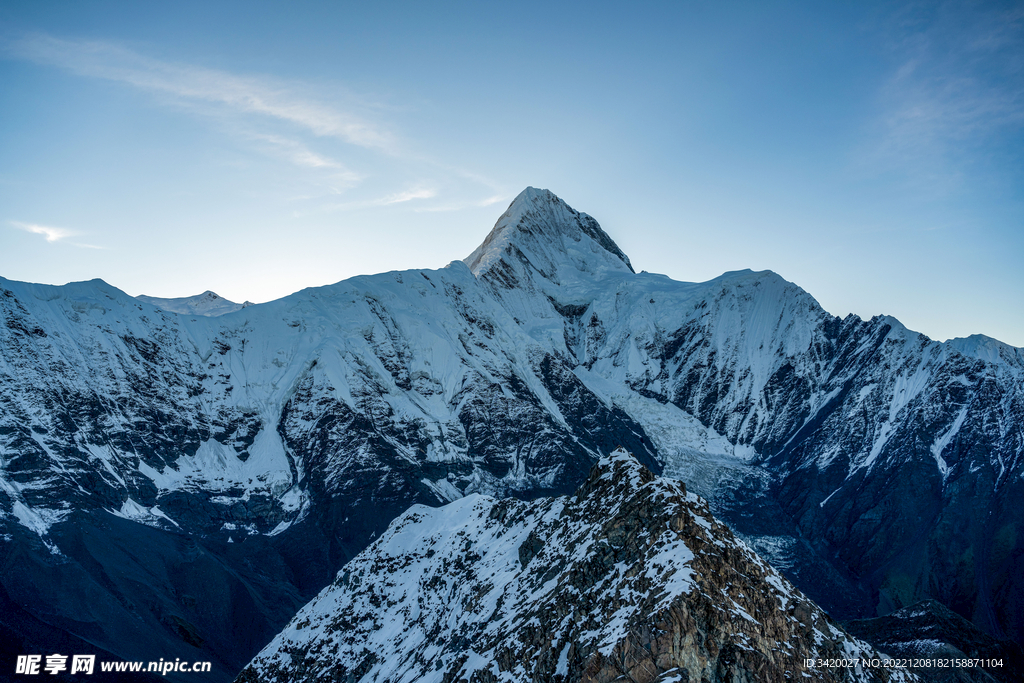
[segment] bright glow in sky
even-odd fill
[[[527,185],[546,188],[597,219],[638,268],[688,281],[704,281],[731,269],[771,269],[806,289],[833,314],[888,314],[937,340],[979,332],[1024,347],[1024,11],[1018,3],[484,3],[6,2],[0,9],[0,276],[56,284],[99,277],[130,293],[178,298],[211,289],[232,300],[264,301],[362,273],[445,265],[472,252],[513,197]]]

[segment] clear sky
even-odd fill
[[[550,189],[577,209],[595,216],[637,268],[695,282],[743,268],[771,269],[808,290],[832,314],[891,315],[935,339],[981,333],[1024,347],[1024,7],[1019,3],[666,2],[662,3],[108,2],[0,2],[0,276],[56,284],[99,277],[133,295],[184,296],[211,289],[232,300],[264,301],[362,273],[445,265],[472,252],[513,197],[527,185]]]

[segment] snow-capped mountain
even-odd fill
[[[599,456],[623,445],[653,470],[684,478],[743,539],[787,572],[802,590],[842,618],[873,616],[933,597],[996,636],[1024,639],[1021,555],[1024,392],[1020,350],[983,337],[936,343],[886,317],[838,319],[823,311],[810,295],[772,272],[734,272],[700,284],[634,271],[628,259],[590,216],[576,212],[549,192],[530,188],[517,197],[476,252],[439,270],[416,270],[359,277],[214,317],[167,312],[97,280],[57,287],[0,281],[0,519],[3,559],[0,630],[33,643],[75,636],[127,659],[144,659],[142,640],[193,660],[218,658],[230,678],[310,596],[412,504],[441,505],[474,493],[527,499],[575,491]],[[90,591],[89,601],[66,600],[67,590]]]
[[[707,504],[675,480],[656,477],[622,449],[599,461],[575,495],[524,501],[471,495],[437,509],[415,505],[394,521],[381,537],[347,564],[334,582],[305,606],[239,676],[239,681],[282,683],[304,681],[546,681],[784,681],[803,676],[822,681],[915,680],[898,669],[807,667],[806,660],[879,660],[879,653],[849,635],[710,514]]]
[[[1019,533],[1024,519],[1014,503],[1024,492],[1021,478],[1024,450],[1024,373],[1021,350],[981,336],[940,344],[908,330],[892,317],[838,319],[826,313],[809,294],[771,272],[731,272],[707,283],[687,284],[633,270],[617,248],[605,249],[602,259],[584,256],[610,241],[602,232],[588,241],[585,228],[593,219],[572,211],[551,194],[526,192],[500,221],[486,243],[468,260],[476,275],[529,334],[575,365],[574,372],[588,387],[641,422],[670,471],[692,481],[724,517],[756,546],[790,569],[816,598],[849,617],[867,610],[882,613],[933,596],[960,610],[995,635],[1024,635]],[[565,226],[561,243],[551,238],[552,226]]]
[[[173,298],[164,298],[141,295],[135,297],[139,300],[157,307],[163,310],[184,315],[199,315],[213,317],[233,312],[252,305],[249,301],[239,304],[230,301],[208,290],[201,294],[189,297]]]

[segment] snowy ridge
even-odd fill
[[[900,434],[916,425],[915,409],[925,408],[933,445],[915,457],[932,462],[941,483],[980,465],[951,454],[961,427],[983,419],[979,411],[998,410],[994,419],[1008,426],[1021,401],[1021,382],[1014,365],[1018,350],[980,336],[938,344],[907,330],[890,318],[839,321],[827,315],[808,294],[771,272],[740,271],[698,285],[633,271],[626,258],[589,216],[575,212],[548,191],[529,188],[516,199],[478,250],[467,259],[475,276],[457,261],[442,271],[413,271],[357,278],[246,309],[245,317],[180,318],[152,309],[99,280],[58,288],[9,282],[8,348],[3,395],[20,425],[37,424],[9,448],[35,450],[37,458],[65,460],[69,448],[103,467],[98,476],[121,493],[117,506],[136,492],[130,483],[140,473],[162,490],[217,488],[213,481],[232,481],[241,496],[255,487],[273,496],[292,487],[306,471],[292,444],[279,443],[265,465],[291,481],[266,471],[225,480],[216,470],[237,465],[202,458],[200,447],[214,439],[246,462],[250,446],[280,428],[305,433],[318,421],[282,414],[297,392],[314,391],[341,411],[370,416],[396,456],[416,462],[479,463],[466,418],[470,395],[507,400],[513,383],[513,400],[553,432],[580,437],[540,364],[555,362],[560,377],[573,372],[581,390],[644,425],[651,420],[641,395],[678,407],[748,461],[784,462],[787,471],[813,464],[824,471],[843,466],[846,478],[906,454]],[[169,444],[140,459],[138,447],[126,443],[136,418],[118,409],[91,430],[53,446],[53,415],[39,409],[49,392],[24,374],[30,366],[40,376],[53,375],[64,396],[124,398],[137,404],[136,414],[155,408],[190,431],[184,451]],[[479,468],[452,488],[432,475],[425,478],[440,503],[459,493],[552,486],[561,468],[545,467],[533,474],[514,446],[506,469]],[[1003,427],[988,467],[998,468],[997,483],[1020,469],[1021,434]],[[989,368],[1008,368],[1002,405],[970,404]],[[809,425],[829,425],[830,442],[806,448]],[[708,438],[697,433],[691,443],[678,443],[678,452],[708,452]],[[155,403],[137,393],[155,380],[160,387]],[[213,468],[207,478],[193,463]],[[869,410],[867,424],[854,417]],[[580,452],[594,458],[593,445]]]
[[[173,298],[164,298],[141,295],[134,297],[140,301],[153,305],[163,310],[184,315],[198,315],[210,317],[214,317],[237,311],[254,304],[247,301],[241,304],[234,303],[222,297],[211,291],[207,290],[201,294],[189,297]]]
[[[965,338],[954,338],[945,342],[946,346],[956,349],[959,353],[988,362],[998,367],[1003,366],[1008,366],[1018,371],[1024,371],[1024,349],[1010,345],[984,335],[972,335]]]
[[[676,482],[655,477],[621,449],[600,460],[581,489],[573,496],[526,502],[473,495],[438,509],[415,506],[393,522],[384,535],[342,569],[336,581],[308,604],[239,677],[240,681],[315,681],[329,675],[355,681],[457,681],[607,680],[627,673],[631,678],[723,681],[756,672],[762,681],[776,676],[812,678],[802,660],[811,657],[878,657],[866,644],[851,638],[711,516],[705,503]],[[881,673],[859,668],[814,672],[814,680],[883,680]],[[914,679],[897,672],[890,681]]]
[[[591,420],[604,415],[614,424],[610,409],[560,405],[547,389],[555,374],[570,376],[569,368],[540,364],[549,354],[491,302],[461,261],[440,271],[413,271],[357,278],[216,318],[185,318],[150,307],[99,281],[55,288],[4,281],[14,323],[5,330],[8,350],[0,369],[6,376],[0,396],[14,430],[7,438],[10,468],[30,464],[38,480],[29,488],[65,491],[76,504],[118,509],[129,497],[150,508],[161,498],[180,490],[203,496],[216,507],[259,500],[257,518],[238,520],[236,511],[203,523],[207,532],[227,521],[246,521],[267,533],[296,511],[285,495],[300,496],[312,484],[325,492],[342,490],[382,454],[423,467],[427,477],[419,499],[435,504],[474,491],[498,492],[555,486],[570,465],[585,472],[598,450],[593,433],[581,433],[567,446],[572,456],[551,462],[547,447],[523,450],[516,442],[506,446],[472,430],[482,410],[494,425],[533,435],[571,434],[580,429],[571,411],[584,409]],[[337,440],[353,436],[324,421],[325,411],[344,421],[370,419],[373,429],[340,449]],[[74,415],[78,430],[62,434],[59,415],[46,409],[56,394]],[[74,480],[97,467],[102,488],[82,489]],[[45,507],[23,491],[15,498],[28,507]],[[121,403],[108,413],[105,396]],[[43,386],[34,380],[49,373],[52,381]],[[379,469],[385,481],[393,465]],[[306,451],[315,442],[324,452]],[[404,497],[396,514],[412,501]],[[371,439],[383,442],[367,451]],[[303,458],[316,460],[312,470]]]

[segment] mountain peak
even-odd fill
[[[235,303],[221,296],[210,290],[206,290],[201,294],[189,297],[167,298],[140,295],[134,298],[166,311],[183,315],[197,315],[207,317],[215,317],[236,311],[251,305],[248,301],[242,304]]]
[[[549,190],[545,189],[528,186],[514,199],[510,206],[523,203],[532,203],[548,201],[561,201],[556,195]]]
[[[1024,369],[1024,348],[1015,347],[988,336],[979,334],[975,334],[964,338],[955,338],[947,340],[944,345],[952,348],[963,355],[979,359],[993,364],[1010,366],[1019,369]]]
[[[656,479],[655,474],[635,457],[623,448],[619,446],[616,450],[598,460],[592,468],[588,478],[575,494],[580,498],[594,496],[611,501],[618,501],[630,496],[635,489]],[[686,488],[682,481],[672,483],[678,487],[685,498]]]
[[[589,279],[606,272],[634,272],[628,258],[592,217],[575,210],[549,190],[528,187],[516,197],[480,246],[464,261],[478,278],[492,275],[507,284],[514,284],[509,280],[533,279],[533,272],[556,284],[584,275]]]

